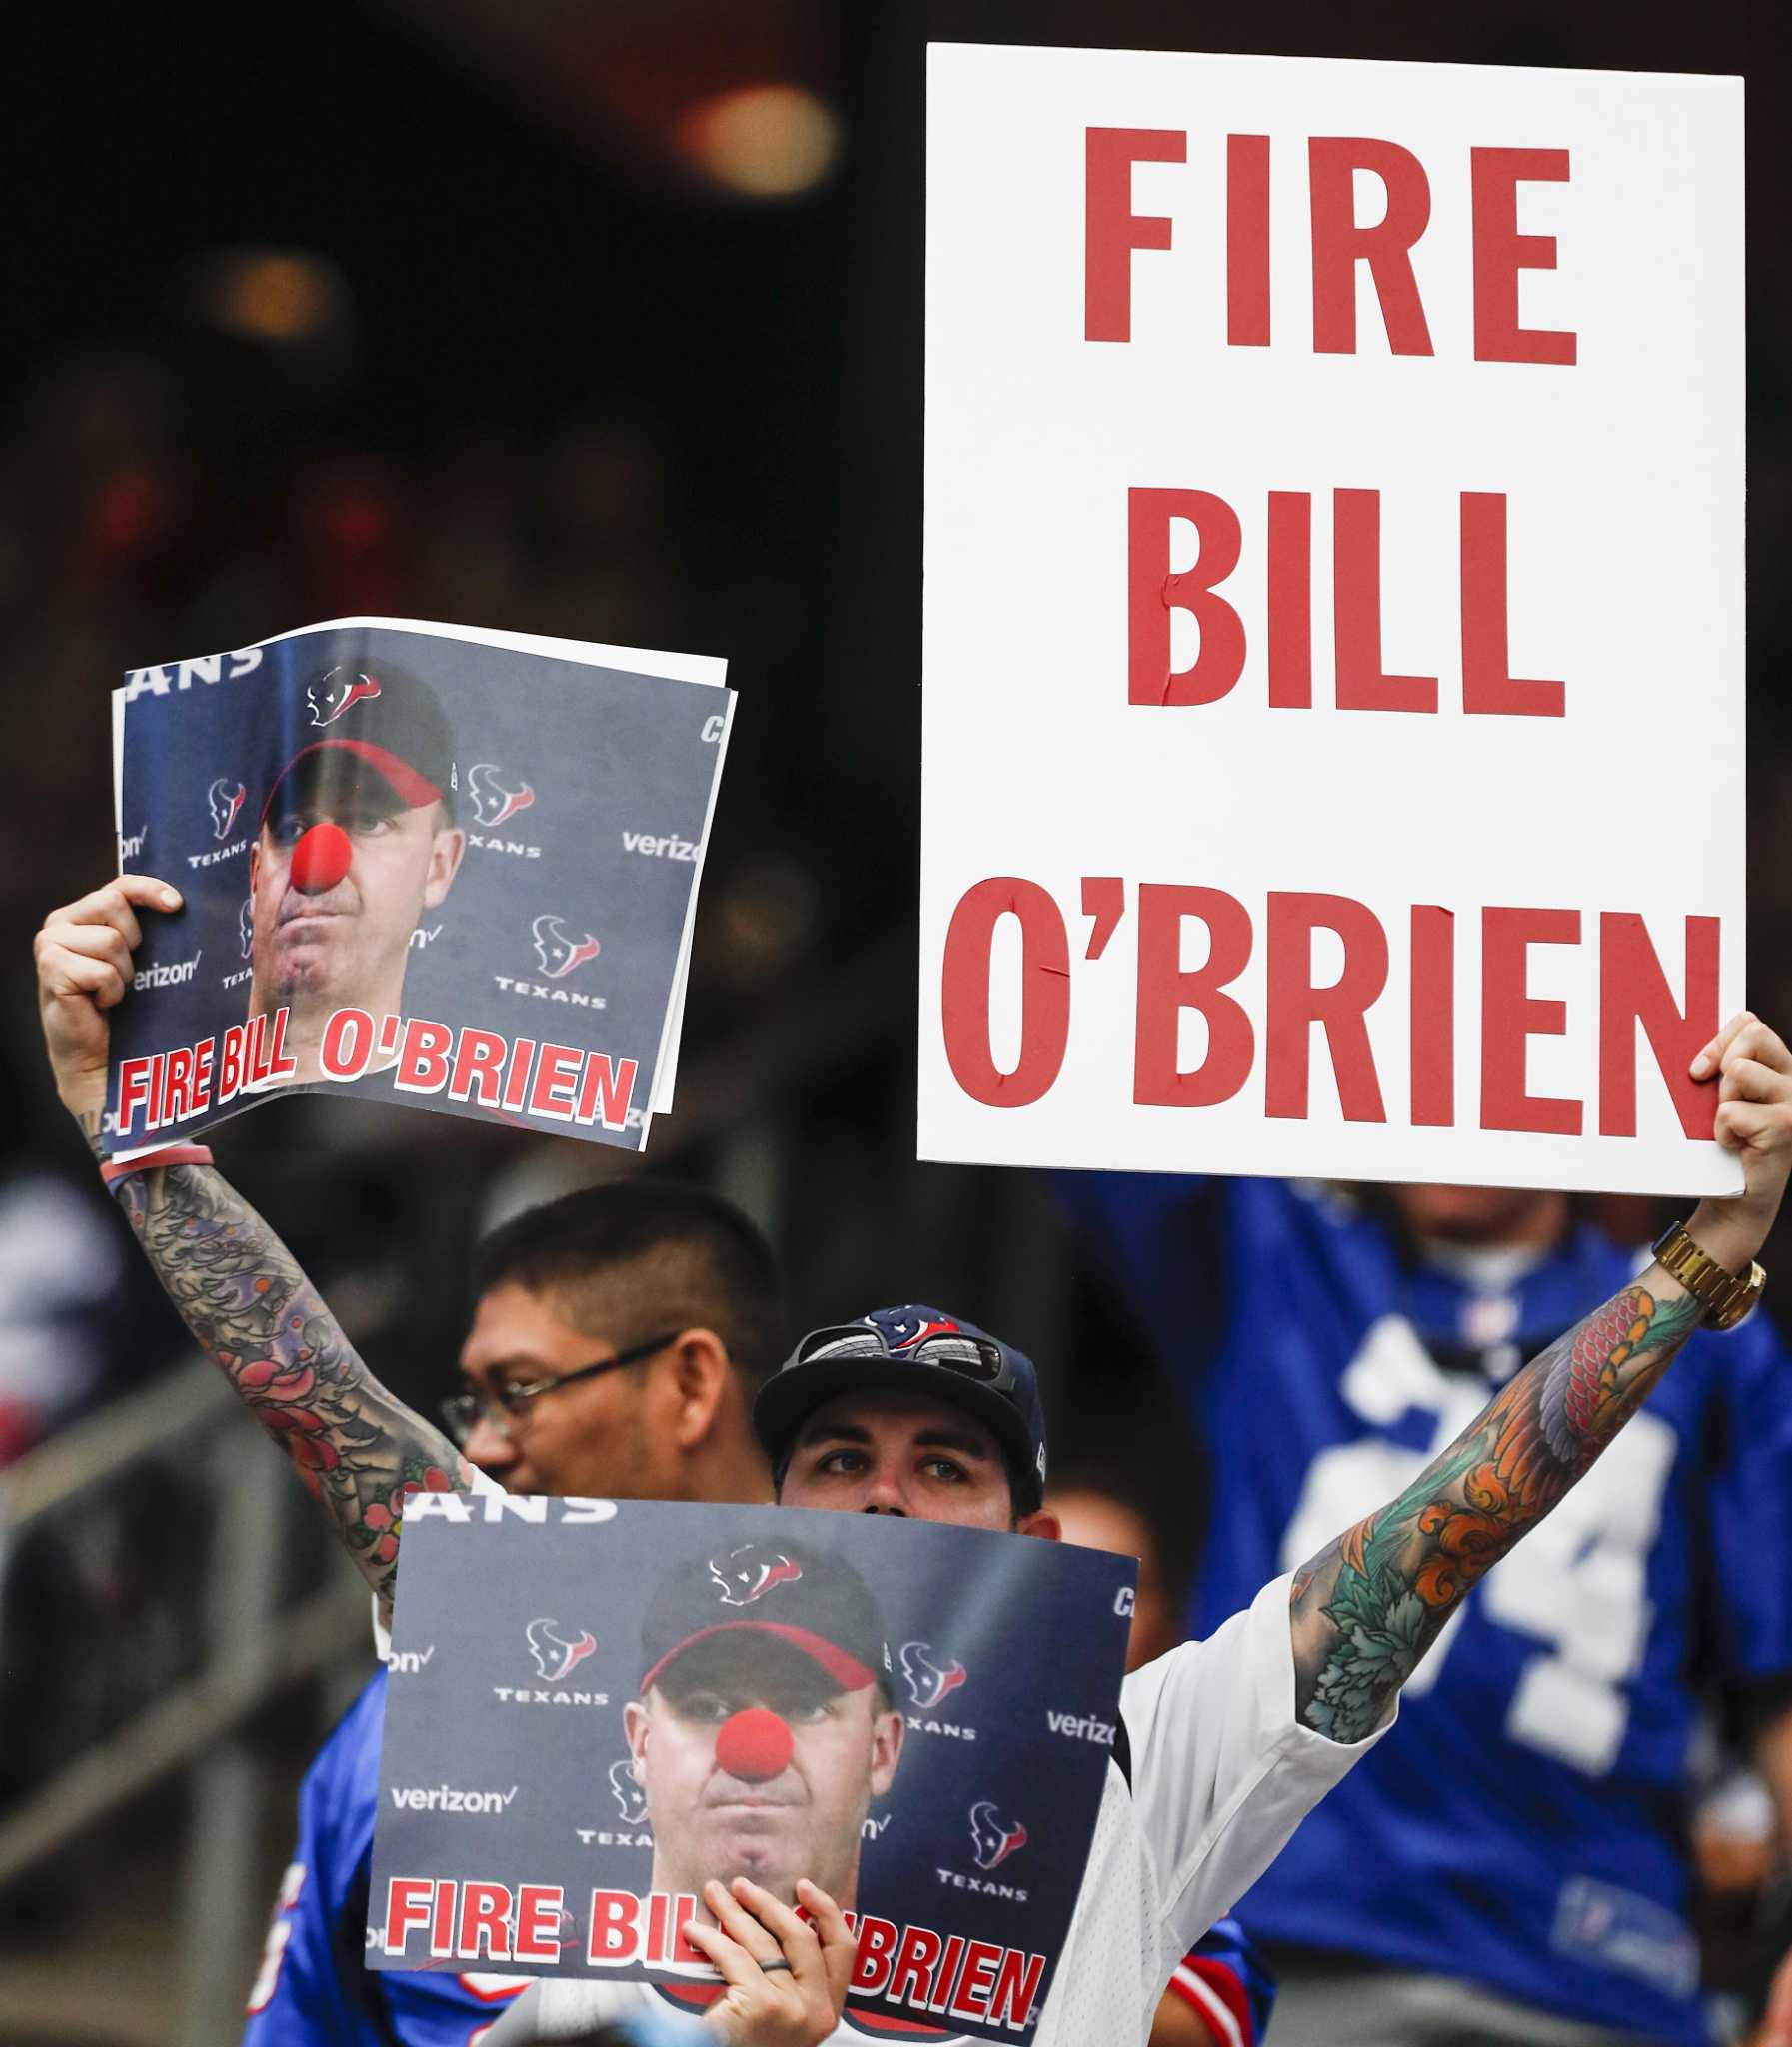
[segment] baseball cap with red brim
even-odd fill
[[[810,1544],[782,1539],[748,1541],[682,1565],[665,1579],[643,1622],[641,1696],[645,1696],[691,1647],[731,1634],[752,1632],[779,1640],[814,1663],[838,1691],[853,1691],[888,1682],[892,1667],[886,1632],[875,1598],[860,1573],[843,1558]]]
[[[306,686],[300,703],[302,744],[275,776],[262,818],[305,804],[337,805],[354,800],[390,809],[419,809],[441,801],[453,816],[458,779],[453,731],[436,693],[418,673],[391,662],[343,663],[321,673]]]

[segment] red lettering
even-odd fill
[[[949,2007],[951,2016],[975,2022],[986,2018],[989,1994],[994,1980],[996,1966],[1005,1952],[1002,1948],[986,1942],[971,1941],[967,1947],[962,1975]]]
[[[457,1041],[449,1090],[450,1100],[467,1101],[477,1091],[478,1105],[490,1109],[500,1107],[502,1063],[508,1047],[507,1040],[497,1033],[474,1028],[463,1028]]]
[[[640,1912],[640,1899],[628,1891],[594,1890],[592,1894],[586,1961],[599,1966],[631,1962],[637,1955]]]
[[[238,1024],[227,1028],[220,1041],[217,1099],[220,1107],[234,1099],[242,1084],[243,1074],[242,1060],[245,1026]]]
[[[397,1090],[430,1094],[442,1092],[449,1083],[449,1055],[455,1034],[449,1026],[420,1018],[407,1019],[393,1083]]]
[[[194,1093],[193,1114],[204,1113],[210,1104],[210,1094],[216,1050],[216,1039],[208,1038],[196,1049],[193,1079]]]
[[[967,1943],[964,1935],[952,1934],[946,1939],[943,1958],[933,1979],[927,2009],[935,2013],[944,2013]]]
[[[457,1884],[455,1880],[438,1880],[430,1931],[432,1957],[445,1958],[454,1954],[453,1940]]]
[[[1599,1130],[1602,1135],[1628,1137],[1636,1135],[1636,1026],[1640,1024],[1687,1138],[1710,1140],[1713,1136],[1717,1089],[1689,1079],[1689,1062],[1718,1029],[1720,926],[1716,917],[1687,917],[1684,940],[1685,1010],[1677,1007],[1641,916],[1631,913],[1604,913],[1600,919]]]
[[[1437,709],[1436,677],[1382,673],[1379,491],[1338,488],[1334,493],[1333,545],[1336,700],[1337,709],[1434,713]]]
[[[928,1983],[932,1970],[940,1959],[942,1944],[939,1934],[927,1928],[910,1925],[904,1929],[893,1969],[887,1996],[891,2002],[905,2002],[925,2010]]]
[[[514,1114],[520,1113],[527,1097],[529,1077],[535,1049],[535,1040],[520,1038],[511,1047],[511,1058],[502,1105],[507,1112]]]
[[[271,1081],[290,1079],[297,1074],[297,1059],[286,1052],[285,1045],[289,1013],[287,1008],[283,1007],[273,1014],[272,1032],[272,1044],[269,1050],[266,1077]]]
[[[138,1057],[124,1060],[120,1065],[117,1121],[120,1135],[128,1135],[139,1107],[147,1106],[151,1098],[153,1059]]]
[[[1272,707],[1310,709],[1312,701],[1311,654],[1311,493],[1271,491],[1268,495],[1267,548],[1267,655],[1268,701]]]
[[[1185,163],[1186,135],[1182,131],[1090,128],[1086,132],[1085,183],[1085,340],[1129,342],[1131,302],[1130,260],[1133,249],[1168,250],[1171,246],[1171,222],[1167,217],[1134,215],[1131,210],[1131,171],[1134,161]]]
[[[1140,1105],[1209,1106],[1234,1096],[1248,1076],[1254,1055],[1254,1031],[1243,1006],[1222,991],[1242,972],[1250,956],[1252,937],[1248,914],[1236,900],[1219,890],[1195,886],[1142,884],[1138,892],[1138,936],[1134,1099]],[[1206,1020],[1208,1043],[1200,1065],[1186,1074],[1179,1068],[1178,1041],[1180,1012],[1198,1008]],[[1200,918],[1210,934],[1206,964],[1188,971],[1180,965],[1183,922],[1189,916]]]
[[[1269,346],[1271,336],[1270,261],[1270,138],[1266,135],[1233,134],[1227,136],[1227,343],[1232,346]]]
[[[988,2017],[991,2022],[999,2022],[1018,2032],[1028,2023],[1043,1971],[1045,1958],[1042,1954],[1023,1955],[1022,1951],[1008,1949],[1004,1953],[989,2001]]]
[[[1447,910],[1437,906],[1414,906],[1411,912],[1411,967],[1409,993],[1411,1123],[1415,1126],[1453,1127],[1454,1121],[1454,916]]]
[[[1210,703],[1224,697],[1239,679],[1245,655],[1245,631],[1236,610],[1213,590],[1237,567],[1241,548],[1241,526],[1236,513],[1222,499],[1201,490],[1133,488],[1128,492],[1128,701],[1135,705],[1190,705]],[[1184,671],[1171,669],[1171,609],[1192,612],[1200,629],[1195,661]],[[1196,526],[1198,554],[1190,571],[1170,572],[1170,520],[1186,518]]]
[[[1385,988],[1390,957],[1386,937],[1378,920],[1366,906],[1346,897],[1270,891],[1267,909],[1265,1066],[1267,1115],[1300,1120],[1307,1115],[1311,1027],[1320,1024],[1326,1036],[1344,1119],[1357,1122],[1386,1121],[1364,1015]],[[1311,981],[1312,933],[1320,927],[1335,932],[1344,945],[1344,963],[1338,981],[1320,990]]]
[[[1564,713],[1564,682],[1509,676],[1507,545],[1507,502],[1505,494],[1462,492],[1460,510],[1460,615],[1464,713],[1562,717]]]
[[[544,1042],[541,1048],[529,1102],[530,1114],[558,1120],[571,1120],[574,1108],[574,1093],[579,1081],[581,1062],[585,1055],[579,1048]]]
[[[424,1929],[430,1922],[434,1881],[426,1877],[402,1877],[389,1880],[384,1951],[390,1955],[403,1955],[411,1931]]]
[[[1023,1107],[1041,1098],[1056,1080],[1067,1046],[1070,1007],[1069,962],[1067,931],[1054,899],[1035,883],[1010,877],[993,877],[974,885],[959,901],[948,927],[941,971],[941,1022],[948,1064],[959,1087],[972,1098],[990,1106]],[[1013,914],[1021,929],[1021,1041],[1017,1063],[1009,1074],[994,1065],[989,1038],[989,989],[993,932],[998,919]]]
[[[554,1963],[560,1959],[560,1927],[565,1895],[559,1885],[525,1885],[518,1892],[517,1936],[513,1958],[518,1962]]]
[[[672,1924],[673,1946],[669,1964],[676,1968],[709,1966],[710,1957],[687,1939],[685,1928],[698,1914],[698,1899],[693,1894],[679,1894],[675,1900]]]
[[[1565,1034],[1566,1004],[1527,995],[1528,949],[1532,944],[1567,945],[1579,942],[1580,920],[1578,911],[1488,907],[1483,911],[1482,964],[1481,1127],[1568,1135],[1580,1133],[1583,1105],[1571,1099],[1530,1095],[1526,1085],[1526,1045],[1531,1036]]]
[[[1430,356],[1433,351],[1409,252],[1427,227],[1430,211],[1429,185],[1419,159],[1397,144],[1366,138],[1316,137],[1309,139],[1313,342],[1315,353],[1356,353],[1356,264],[1367,262],[1393,355]],[[1380,178],[1387,192],[1384,218],[1370,228],[1355,222],[1354,172],[1367,169]]]
[[[511,1960],[509,1928],[505,1922],[511,1910],[512,1898],[508,1887],[499,1883],[469,1880],[463,1884],[455,1948],[457,1959],[479,1959],[483,1948],[485,1956],[495,1960]]]
[[[587,1124],[599,1118],[606,1128],[619,1129],[626,1126],[627,1114],[638,1072],[638,1061],[631,1059],[616,1061],[606,1055],[593,1052],[587,1057],[574,1119]]]
[[[167,1053],[162,1121],[184,1121],[191,1113],[190,1100],[193,1050],[189,1047],[179,1047]]]
[[[855,1964],[851,1984],[852,1990],[867,1996],[882,1995],[889,1981],[899,1930],[893,1922],[868,1915],[858,1920]]]
[[[357,1079],[364,1073],[372,1057],[376,1039],[374,1021],[369,1013],[356,1007],[336,1010],[328,1020],[319,1046],[319,1069],[328,1078],[345,1081]]]
[[[1470,148],[1474,355],[1476,360],[1574,365],[1577,345],[1574,332],[1522,328],[1518,320],[1518,273],[1524,269],[1553,270],[1556,266],[1556,238],[1517,232],[1516,186],[1521,182],[1568,182],[1570,158],[1566,149]]]

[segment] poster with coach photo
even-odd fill
[[[352,620],[311,628],[227,654],[130,672],[115,698],[115,779],[121,871],[154,874],[183,892],[178,913],[146,916],[132,987],[114,1022],[107,1129],[115,1157],[189,1140],[273,1090],[333,1088],[641,1149],[653,1110],[669,1106],[698,883],[733,709],[721,661],[398,621]]]
[[[698,2002],[716,1974],[682,1934],[709,1879],[747,1875],[791,1903],[797,1878],[810,1877],[854,1917],[860,1941],[851,2004],[874,2017],[1013,2039],[1041,2011],[1083,1874],[1113,1748],[1135,1569],[1132,1560],[1052,1542],[890,1517],[785,1510],[440,1493],[412,1497],[396,1615],[367,1950],[371,1967],[488,1969],[676,1986]]]

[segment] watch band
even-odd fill
[[[1732,1329],[1752,1311],[1765,1287],[1765,1272],[1758,1262],[1752,1262],[1746,1275],[1738,1276],[1709,1257],[1678,1220],[1664,1231],[1652,1247],[1654,1258],[1701,1306],[1704,1325],[1716,1330]]]

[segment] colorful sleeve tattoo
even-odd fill
[[[1393,1502],[1342,1534],[1295,1574],[1292,1590],[1297,1718],[1340,1743],[1360,1741],[1380,1723],[1392,1698],[1473,1584],[1580,1479],[1653,1386],[1700,1317],[1697,1303],[1681,1293],[1666,1299],[1633,1285],[1608,1302],[1524,1367],[1456,1441]]]
[[[246,1405],[291,1459],[306,1487],[321,1501],[375,1592],[389,1604],[396,1576],[401,1503],[414,1490],[469,1491],[474,1474],[447,1439],[378,1384],[291,1254],[255,1210],[212,1167],[180,1165],[141,1172],[120,1181],[114,1190],[156,1274],[197,1341],[225,1373]]]

